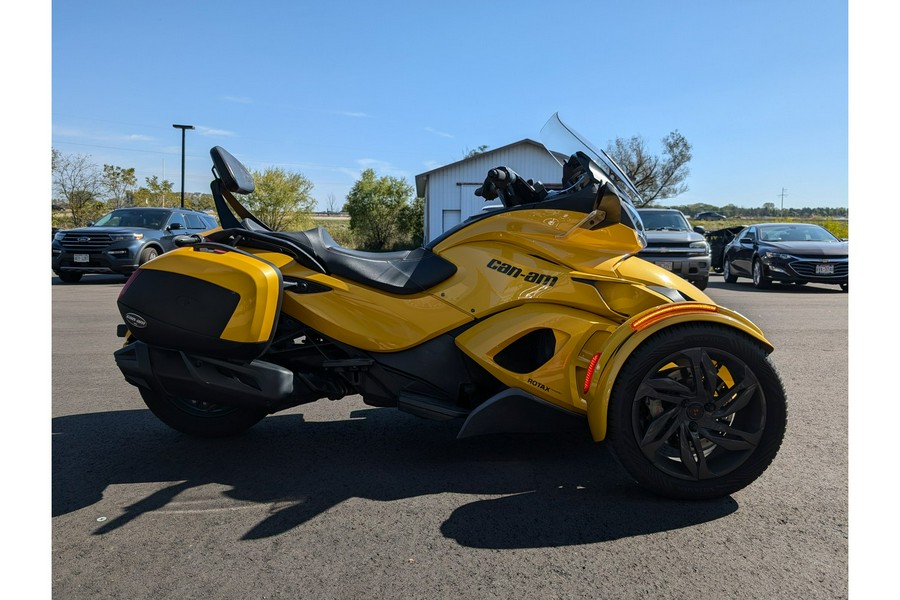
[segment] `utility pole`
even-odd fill
[[[782,191],[779,195],[781,199],[781,209],[783,212],[784,208],[784,198],[787,194],[786,193],[786,189],[782,187]]]
[[[185,169],[185,133],[187,129],[195,130],[195,127],[191,125],[185,125],[173,124],[173,128],[177,128],[182,130],[182,140],[181,163],[181,208],[184,208],[184,191]]]

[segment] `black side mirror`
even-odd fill
[[[705,228],[701,226],[693,226],[693,231],[699,234],[704,235],[705,235]]]
[[[184,228],[182,224],[177,222],[171,224],[166,228],[169,230],[179,230]]]

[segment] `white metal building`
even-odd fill
[[[425,233],[426,243],[471,216],[481,214],[486,203],[483,198],[475,196],[474,192],[483,182],[489,170],[499,166],[509,167],[524,178],[542,182],[549,188],[559,186],[562,178],[562,168],[541,143],[528,139],[517,142],[419,174],[415,178],[417,195],[425,199]],[[497,204],[497,200],[487,204]]]

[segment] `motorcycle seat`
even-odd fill
[[[324,228],[319,227],[299,232],[270,232],[274,236],[286,238],[299,245],[313,256],[334,275],[392,294],[407,295],[421,293],[452,276],[458,270],[454,264],[422,247],[413,250],[393,252],[369,252],[350,249],[340,246]]]

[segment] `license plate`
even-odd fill
[[[816,275],[829,275],[834,274],[834,264],[816,264]]]
[[[673,266],[673,262],[669,261],[664,261],[666,262],[658,262],[657,265],[666,270],[671,271],[672,271]]]
[[[86,263],[90,261],[90,255],[88,254],[75,254],[74,257],[74,262],[79,263]]]

